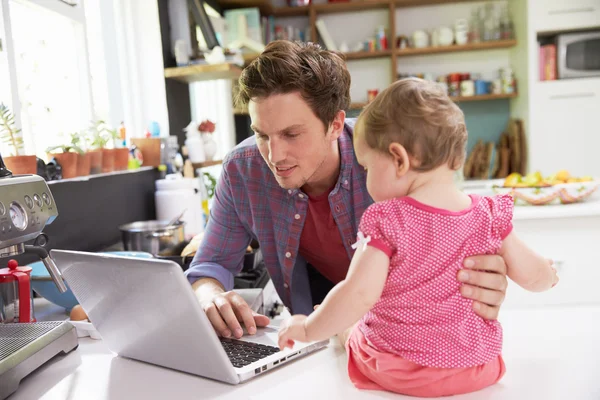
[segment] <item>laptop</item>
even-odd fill
[[[199,303],[189,283],[178,264],[168,260],[134,258],[107,254],[59,250],[51,250],[51,256],[93,325],[100,334],[110,350],[123,357],[145,362],[232,384],[243,382],[325,347],[329,341],[298,343],[293,348],[280,351],[277,345],[278,328],[273,326],[258,329],[255,335],[245,335],[239,340],[222,338],[217,335]]]

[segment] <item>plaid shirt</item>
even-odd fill
[[[282,301],[295,313],[310,314],[312,310],[312,300],[305,260],[298,253],[301,235],[308,206],[308,196],[300,190],[288,190],[281,188],[259,152],[254,136],[245,140],[233,149],[224,160],[223,169],[216,188],[210,217],[203,240],[186,274],[191,283],[204,276],[218,280],[228,291],[233,289],[234,276],[241,271],[245,252],[251,240],[255,239],[259,242],[267,270]],[[356,240],[356,232],[363,212],[373,201],[366,189],[366,172],[356,161],[352,141],[354,119],[348,119],[338,141],[341,158],[340,174],[336,184],[329,196],[330,206],[350,260],[354,251],[351,246]]]

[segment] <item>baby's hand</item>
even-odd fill
[[[305,321],[308,317],[304,315],[295,315],[283,322],[281,326],[280,325],[278,344],[280,349],[282,350],[287,347],[293,348],[295,341],[306,342],[308,341],[306,333],[305,325]]]
[[[556,286],[559,281],[559,277],[558,277],[556,268],[554,268],[553,263],[551,260],[551,264],[550,266],[553,273],[552,278],[552,283],[551,287],[554,288],[552,287]]]

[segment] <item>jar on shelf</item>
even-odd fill
[[[448,95],[451,97],[455,97],[460,95],[460,88],[461,74],[459,73],[452,73],[448,75]]]
[[[515,82],[513,70],[510,68],[502,68],[500,71],[501,93],[510,94],[515,93]]]
[[[479,43],[481,40],[481,24],[480,11],[478,7],[473,7],[471,15],[469,22],[469,28],[468,39],[469,43]]]

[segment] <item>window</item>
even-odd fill
[[[128,137],[142,137],[146,129],[153,120],[159,123],[162,135],[169,135],[161,41],[157,2],[140,0],[0,0],[0,101],[9,107],[15,115],[15,123],[22,129],[26,152],[47,160],[46,150],[49,146],[64,144],[70,133],[83,131],[89,127],[92,120],[104,120],[115,128],[124,121]],[[7,154],[9,149],[0,142],[0,153]]]
[[[14,114],[17,125],[22,128],[26,154],[34,154],[41,158],[46,158],[46,149],[52,145],[63,144],[67,134],[83,130],[93,118],[93,105],[88,64],[86,37],[86,26],[82,5],[70,5],[63,1],[21,0],[1,0],[0,12],[2,16],[3,26],[1,39],[4,45],[0,54],[0,71],[4,79],[0,83],[0,101],[9,106]],[[10,150],[3,146],[0,150],[5,155]]]
[[[9,0],[11,30],[16,70],[17,91],[20,102],[20,117],[25,145],[25,152],[45,159],[45,150],[52,145],[64,144],[61,135],[81,131],[92,119],[92,105],[85,39],[85,23],[81,13],[61,14],[54,10],[47,9],[31,2]],[[64,4],[62,7],[73,8]]]

